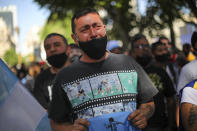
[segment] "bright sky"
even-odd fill
[[[48,17],[50,12],[47,10],[42,8],[41,10],[39,6],[39,5],[31,0],[0,0],[0,7],[4,7],[10,5],[16,5],[17,9],[17,22],[20,30],[19,39],[19,44],[20,50],[16,52],[23,52],[23,50],[25,46],[25,41],[26,35],[30,29],[33,25],[40,26],[44,25],[46,20]]]
[[[146,8],[147,0],[138,0],[139,4],[138,2],[139,6],[138,5],[139,9],[139,10],[141,14],[145,14],[146,10]]]

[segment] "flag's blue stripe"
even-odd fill
[[[17,82],[16,87],[14,87],[12,91],[9,95],[4,104],[1,106],[0,111],[0,131],[36,131],[34,130],[38,127],[37,126],[43,117],[45,116],[46,112],[42,107],[33,97],[21,84],[20,82]]]
[[[1,58],[0,61],[0,108],[5,101],[11,92],[11,91],[14,87],[14,86],[18,80],[17,78],[7,66],[2,60]]]
[[[17,78],[1,59],[0,60],[0,131],[34,131],[39,129],[43,131],[51,131],[49,123],[49,120],[46,114],[47,114],[45,110],[35,99],[21,84],[20,82]]]
[[[35,130],[36,131],[51,131],[50,125],[49,122],[50,124],[47,112],[46,115],[43,117]]]

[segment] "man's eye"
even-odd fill
[[[45,46],[46,51],[47,50],[50,49],[50,46]]]
[[[85,29],[81,30],[81,32],[86,32],[87,30],[88,29]]]
[[[60,46],[60,44],[61,43],[58,42],[54,43],[54,46]]]

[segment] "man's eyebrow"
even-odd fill
[[[90,26],[90,25],[86,24],[88,25],[85,25],[79,28],[79,30],[81,30],[85,28],[89,28]],[[91,26],[100,25],[102,25],[100,23],[96,22],[92,24]]]
[[[57,44],[62,43],[58,41],[54,41],[56,42],[53,42],[53,44]]]
[[[90,27],[90,25],[86,24],[88,25],[85,25],[79,28],[79,30],[83,30],[82,29]]]

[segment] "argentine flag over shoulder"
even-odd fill
[[[51,131],[51,130],[47,113],[44,108],[42,108],[39,104],[29,92],[22,86],[17,78],[6,65],[2,60],[1,58],[0,60],[0,131]]]

